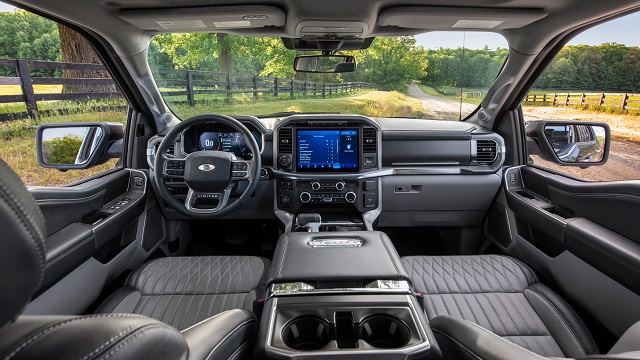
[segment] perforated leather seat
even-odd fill
[[[247,256],[207,256],[205,257],[180,257],[156,259],[145,264],[132,273],[128,278],[125,286],[114,293],[100,306],[97,312],[104,313],[129,313],[145,315],[173,326],[181,330],[219,313],[232,309],[243,309],[252,310],[254,300],[264,295],[265,284],[270,262],[263,258]]]
[[[559,357],[581,357],[598,353],[598,349],[588,331],[582,322],[566,302],[545,285],[541,284],[533,271],[520,261],[509,257],[493,255],[474,256],[429,256],[406,257],[402,259],[404,267],[411,277],[415,290],[424,294],[425,312],[429,320],[441,315],[447,315],[469,321],[478,325],[513,343],[542,356]]]

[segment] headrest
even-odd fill
[[[33,198],[16,174],[9,167],[5,162],[0,159],[0,294],[0,328],[15,319],[27,304],[39,286],[43,276],[45,265],[45,223],[42,215]]]

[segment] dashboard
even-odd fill
[[[312,115],[301,114],[282,118],[259,119],[251,116],[234,117],[249,129],[259,145],[262,162],[261,180],[256,191],[246,205],[228,218],[277,219],[289,227],[299,213],[317,212],[340,218],[340,213],[357,214],[370,226],[476,226],[481,224],[501,183],[500,171],[505,159],[505,141],[497,134],[476,124],[418,119],[386,118],[372,118],[356,115]],[[214,123],[204,122],[188,128],[170,150],[170,156],[182,158],[201,150],[226,151],[246,160],[255,156],[248,151],[243,138],[236,130]],[[181,179],[168,179],[165,185],[178,200],[186,197],[187,187]],[[154,147],[163,139],[160,133],[148,141],[147,159],[153,172]],[[166,207],[163,211],[168,218],[181,218]]]

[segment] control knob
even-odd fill
[[[352,203],[356,200],[356,194],[353,192],[349,192],[345,194],[344,197],[347,202]]]
[[[303,192],[300,194],[300,198],[301,202],[306,203],[308,203],[311,199],[311,195],[307,192]]]
[[[345,186],[345,183],[343,182],[338,182],[335,184],[335,188],[339,191],[343,190]]]
[[[319,190],[320,190],[321,186],[322,185],[318,182],[312,182],[311,184],[311,188],[316,191]]]
[[[278,162],[279,166],[282,168],[289,168],[291,165],[291,157],[288,155],[283,155],[279,157]]]

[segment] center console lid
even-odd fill
[[[268,284],[278,283],[301,282],[312,284],[317,289],[344,288],[362,288],[372,281],[383,280],[411,281],[403,268],[399,257],[389,238],[383,232],[367,231],[351,231],[349,232],[310,233],[286,233],[279,239],[271,268]]]

